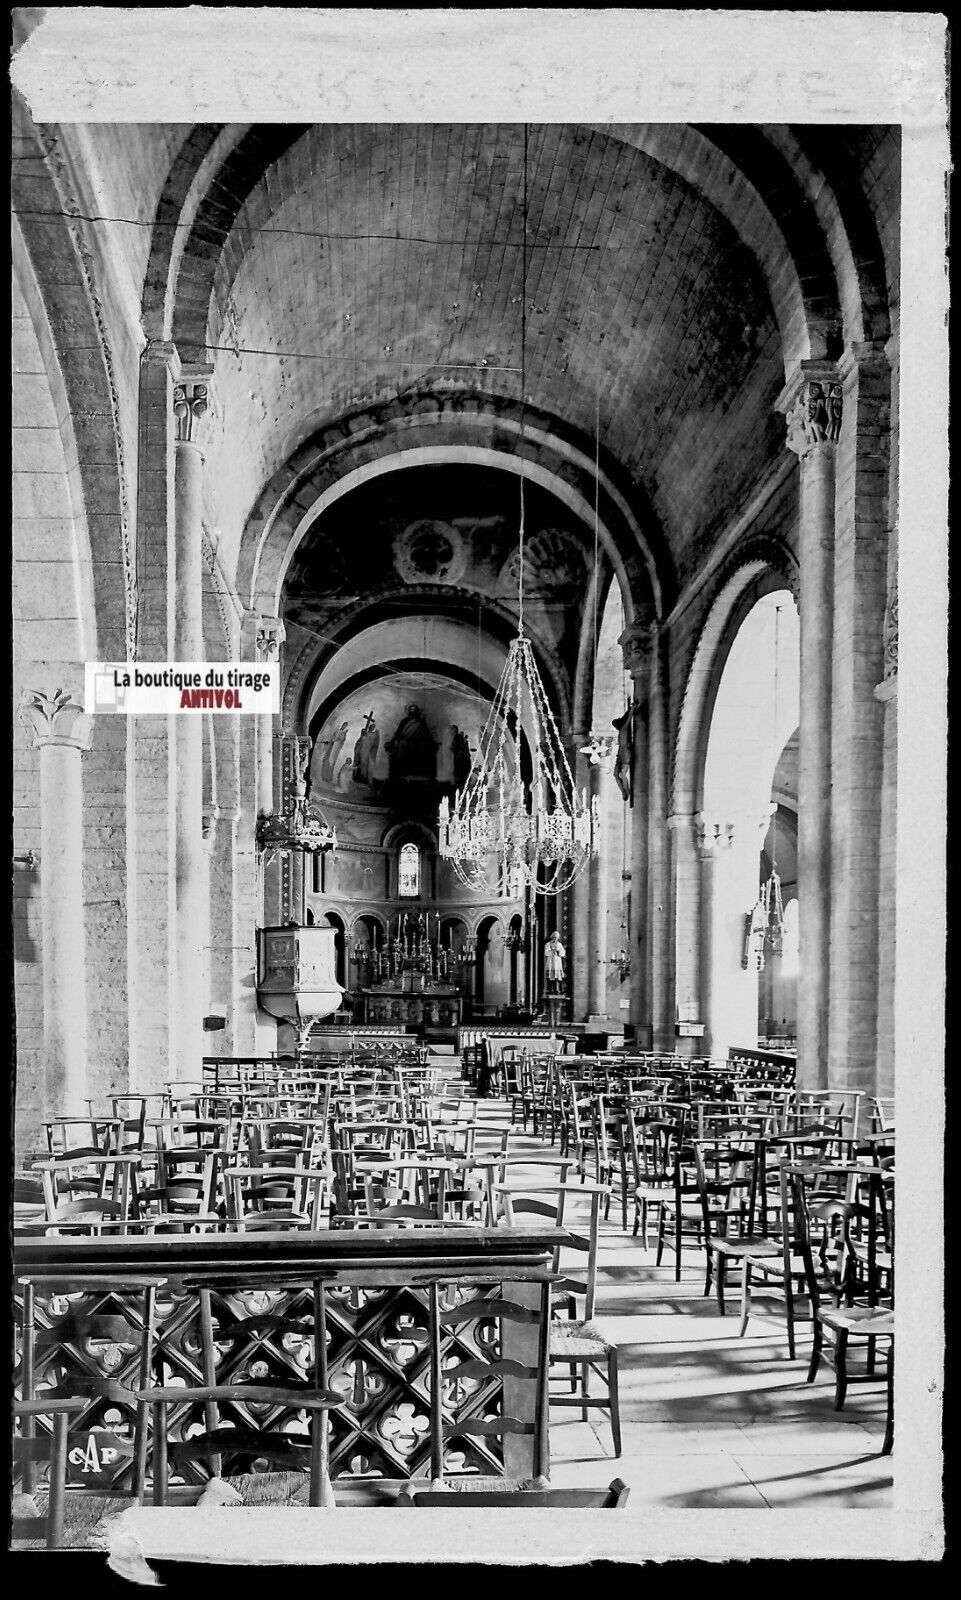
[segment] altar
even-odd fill
[[[383,944],[372,950],[360,946],[354,953],[360,967],[370,979],[361,989],[362,1021],[366,1024],[447,1028],[457,1028],[463,1020],[465,980],[473,960],[474,946],[457,951],[442,941],[440,915],[418,912],[398,914]]]
[[[365,1024],[379,1023],[448,1028],[457,1028],[462,1022],[463,996],[459,990],[449,985],[429,984],[422,988],[396,983],[363,991],[363,1020]]]

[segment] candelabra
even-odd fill
[[[622,945],[616,953],[607,958],[607,962],[618,969],[618,975],[621,982],[625,981],[630,974],[631,966],[631,959],[629,951]]]

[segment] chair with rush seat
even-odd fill
[[[33,1401],[15,1401],[13,1409],[15,1419],[22,1424],[28,1423],[22,1434],[14,1437],[14,1477],[30,1464],[30,1478],[21,1475],[22,1491],[19,1500],[15,1495],[11,1519],[11,1542],[43,1539],[48,1550],[62,1546],[69,1418],[85,1409],[86,1402],[83,1398],[71,1397]],[[32,1502],[32,1468],[39,1461],[49,1460],[47,1511],[28,1515],[22,1514]],[[33,1430],[36,1418],[51,1417],[53,1426],[52,1436],[37,1435]],[[26,1482],[31,1480],[31,1490],[26,1489]]]
[[[549,1330],[549,1367],[567,1369],[570,1393],[549,1392],[550,1406],[579,1409],[585,1422],[589,1408],[606,1410],[610,1415],[615,1456],[621,1455],[621,1427],[619,1407],[618,1347],[608,1339],[594,1319],[600,1210],[602,1200],[610,1196],[608,1186],[588,1183],[532,1183],[527,1186],[522,1178],[515,1184],[498,1187],[505,1191],[505,1220],[510,1227],[523,1215],[545,1216],[566,1233],[563,1249],[573,1249],[587,1253],[586,1273],[582,1281],[563,1278],[553,1284],[553,1293],[566,1302],[567,1316],[554,1315]],[[565,1203],[590,1196],[590,1216],[586,1236],[573,1231],[565,1211]],[[589,1385],[592,1372],[606,1383],[606,1395],[591,1395]],[[577,1296],[584,1298],[584,1316],[577,1316]],[[555,1272],[561,1268],[561,1248],[555,1252]]]
[[[526,1488],[546,1488],[548,1465],[547,1399],[550,1284],[542,1283],[536,1309],[508,1299],[501,1293],[488,1296],[480,1294],[449,1309],[441,1309],[441,1286],[430,1285],[429,1328],[430,1360],[430,1469],[432,1490],[459,1503],[462,1492],[491,1492],[501,1494]],[[445,1445],[452,1439],[477,1439],[486,1450],[488,1438],[504,1440],[508,1435],[530,1438],[531,1478],[521,1482],[507,1475],[451,1477]],[[473,1357],[447,1365],[442,1358],[443,1331],[476,1324],[495,1323],[498,1334],[485,1344],[494,1354],[492,1359]],[[464,1409],[457,1401],[463,1385],[475,1387],[479,1378],[484,1384],[492,1377],[512,1385],[510,1401],[503,1390],[497,1414]],[[529,1324],[536,1333],[536,1358],[532,1364],[502,1357],[505,1324]],[[519,1407],[518,1383],[529,1385],[530,1405],[525,1407],[529,1420],[510,1413],[508,1405]]]
[[[251,1315],[233,1324],[215,1328],[209,1287],[197,1284],[201,1314],[203,1385],[138,1389],[137,1398],[153,1409],[154,1425],[153,1501],[158,1507],[167,1503],[169,1459],[173,1456],[178,1468],[201,1459],[212,1476],[220,1476],[225,1462],[266,1460],[278,1467],[309,1471],[309,1505],[332,1506],[334,1501],[329,1474],[329,1436],[327,1412],[347,1404],[345,1396],[327,1387],[325,1291],[322,1282],[310,1282],[313,1304],[313,1321],[304,1328],[286,1318],[281,1323],[271,1310]],[[231,1379],[232,1367],[250,1334],[272,1330],[279,1326],[313,1337],[313,1383],[243,1381],[239,1373]],[[179,1437],[172,1437],[170,1411],[202,1405],[205,1425],[201,1431],[187,1432],[189,1424],[179,1421]],[[291,1415],[306,1414],[308,1438],[289,1429]],[[286,1279],[269,1287],[309,1287],[301,1279],[293,1283]],[[257,1427],[250,1418],[260,1415],[266,1425]],[[218,1283],[224,1292],[231,1286]]]

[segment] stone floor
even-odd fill
[[[621,1227],[620,1208],[612,1205],[609,1221],[601,1223],[596,1320],[618,1348],[623,1449],[616,1459],[606,1412],[582,1422],[579,1409],[554,1409],[550,1425],[551,1481],[557,1485],[603,1486],[619,1476],[631,1491],[611,1545],[591,1546],[583,1519],[592,1513],[516,1513],[499,1512],[495,1531],[475,1516],[467,1555],[439,1512],[418,1512],[425,1541],[409,1552],[396,1522],[342,1506],[318,1546],[302,1480],[287,1504],[251,1505],[252,1523],[237,1522],[237,1507],[211,1511],[133,1508],[137,1536],[150,1558],[206,1562],[436,1560],[442,1561],[561,1562],[596,1558],[631,1560],[677,1556],[716,1559],[767,1554],[782,1556],[880,1554],[892,1519],[894,1457],[880,1455],[886,1409],[883,1381],[852,1387],[842,1413],[833,1408],[833,1375],[826,1363],[812,1386],[806,1380],[810,1335],[800,1329],[798,1359],[789,1362],[783,1318],[774,1303],[758,1299],[746,1336],[739,1339],[736,1290],[725,1318],[703,1293],[703,1257],[693,1248],[676,1282],[672,1257],[657,1268],[653,1249]],[[95,1521],[123,1510],[124,1501],[76,1506],[68,1495],[66,1537],[73,1549],[90,1549]],[[510,1119],[506,1102],[495,1097],[480,1103],[479,1149],[489,1148]],[[544,1156],[551,1146],[515,1129],[511,1153]],[[761,1517],[722,1519],[683,1516],[703,1512],[761,1512]],[[565,1219],[574,1227],[587,1207],[578,1199]],[[844,1511],[882,1513],[855,1520],[854,1530]],[[584,1257],[573,1257],[572,1268],[582,1272]],[[336,1525],[336,1556],[328,1532]]]
[[[784,1320],[775,1300],[756,1297],[746,1336],[739,1338],[737,1290],[730,1292],[727,1314],[719,1317],[715,1296],[705,1297],[703,1255],[694,1248],[682,1258],[681,1282],[676,1282],[672,1254],[657,1268],[651,1230],[648,1249],[621,1226],[620,1206],[612,1206],[608,1222],[601,1221],[595,1321],[618,1347],[622,1456],[615,1459],[607,1414],[596,1410],[585,1423],[573,1407],[553,1411],[550,1424],[551,1481],[559,1485],[597,1485],[619,1475],[630,1488],[630,1504],[670,1509],[831,1507],[882,1510],[892,1505],[893,1457],[880,1455],[885,1423],[884,1380],[852,1386],[841,1413],[833,1407],[833,1373],[826,1362],[811,1386],[806,1381],[811,1335],[801,1327],[796,1360],[789,1362]],[[510,1122],[504,1101],[481,1101],[484,1128],[498,1132]],[[514,1134],[512,1152],[545,1154],[547,1142]],[[580,1202],[566,1220],[588,1213]],[[601,1393],[600,1378],[591,1383]]]

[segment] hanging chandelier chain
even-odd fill
[[[526,403],[527,259],[528,199],[528,159],[529,127],[525,121],[523,132],[522,255],[521,336],[520,377],[521,382],[520,407],[520,436],[519,453],[520,475],[519,553],[518,564],[518,629],[520,637],[524,636],[524,571],[525,549],[525,492],[524,459]]]
[[[778,708],[779,666],[779,627],[780,607],[776,605],[774,624],[774,680],[773,713],[774,732],[773,745],[776,759],[778,755]],[[772,814],[772,873],[776,875],[777,867],[777,803],[775,799],[775,808]]]
[[[529,127],[524,124],[520,428],[519,453],[520,501],[518,552],[518,625],[467,779],[451,805],[446,797],[441,801],[438,820],[440,855],[451,862],[457,880],[475,893],[517,898],[525,889],[541,895],[558,895],[574,882],[598,847],[599,829],[598,801],[577,791],[557,725],[525,628],[524,607],[525,525],[525,468],[528,181]],[[524,784],[521,760],[522,739],[527,741],[531,766],[530,783]],[[594,616],[596,658],[597,594],[595,575]],[[597,513],[595,517],[595,554],[597,543]]]

